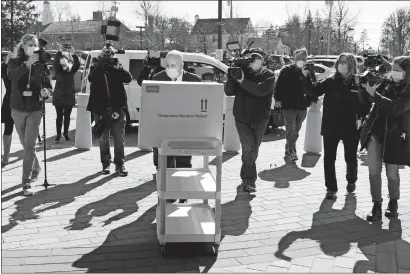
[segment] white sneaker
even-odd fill
[[[28,189],[24,189],[26,190],[23,190],[24,196],[32,196],[35,194],[33,192]]]
[[[290,157],[291,161],[297,161],[298,159],[298,157],[296,153],[294,152],[290,154],[292,155]]]

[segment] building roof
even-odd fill
[[[193,28],[191,33],[194,34],[214,34],[218,33],[218,24],[219,20],[217,18],[215,19],[198,19],[195,24]],[[230,33],[236,30],[237,29],[246,29],[251,21],[251,19],[249,18],[234,18],[230,19],[222,19],[222,31]]]
[[[43,32],[51,23],[44,25],[43,26],[42,22],[38,22],[38,26],[37,24],[31,25],[28,31],[28,33],[32,33]]]
[[[100,33],[101,27],[101,21],[94,21],[90,20],[92,21],[76,21],[72,22],[68,21],[54,22],[50,23],[42,32],[43,34],[64,33],[80,32],[87,33]],[[130,31],[130,29],[123,24],[121,24],[121,29],[124,31]]]

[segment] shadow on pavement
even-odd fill
[[[83,255],[80,259],[73,263],[73,267],[86,269],[88,273],[96,272],[123,273],[137,273],[160,272],[164,273],[177,272],[208,272],[216,261],[216,257],[212,254],[212,245],[201,243],[170,243],[166,245],[166,257],[161,255],[156,233],[156,224],[154,221],[156,217],[156,205],[148,210],[140,217],[136,221],[116,229],[112,230],[102,245],[88,254]],[[238,193],[234,200],[228,203],[222,205],[222,214],[232,218],[229,220],[223,219],[221,227],[223,233],[222,238],[228,235],[238,236],[243,234],[247,230],[249,223],[249,219],[252,212],[250,202],[255,196],[241,193],[238,187]],[[112,195],[106,198],[106,205],[109,199],[118,199],[122,197]],[[144,184],[151,184],[151,181]],[[150,193],[151,186],[148,187]]]
[[[269,142],[276,141],[280,140],[285,139],[286,135],[286,131],[278,128],[279,129],[274,129],[273,131],[269,133],[264,135],[263,138],[262,142]]]
[[[361,166],[368,166],[368,158],[367,154],[361,153],[360,153],[358,157],[361,161],[362,161]]]
[[[238,155],[240,154],[238,152],[234,153],[231,153],[223,152],[222,161],[222,163],[224,163],[229,160]],[[209,162],[209,165],[216,165],[216,161],[214,158],[213,160]]]
[[[260,178],[265,181],[271,181],[275,182],[274,188],[288,188],[291,181],[298,181],[303,179],[310,175],[311,173],[304,170],[300,168],[294,163],[288,163],[273,169],[265,170],[259,173]]]
[[[310,239],[320,243],[320,248],[326,255],[335,257],[342,256],[350,250],[352,243],[358,243],[358,247],[368,260],[357,261],[354,267],[354,273],[367,273],[369,270],[373,272],[379,271],[384,272],[397,272],[399,269],[381,269],[389,266],[378,259],[376,268],[376,245],[392,241],[400,240],[402,234],[401,221],[397,219],[391,219],[389,223],[389,229],[382,229],[382,222],[370,223],[360,218],[355,214],[357,202],[354,193],[346,195],[344,207],[340,210],[331,208],[336,200],[330,200],[324,199],[321,204],[319,211],[313,214],[312,226],[309,230],[291,232],[281,239],[278,245],[278,250],[275,254],[276,257],[287,261],[291,261],[292,250],[287,251],[288,255],[283,254],[292,244],[301,239]],[[333,218],[345,218],[346,220],[331,222]],[[409,244],[403,240],[401,244],[409,246]]]
[[[61,154],[56,155],[49,158],[47,158],[47,162],[51,162],[67,158],[68,157],[80,154],[86,152],[86,150],[82,150],[74,149],[73,150],[67,151]]]
[[[312,168],[316,166],[321,156],[320,154],[310,153],[304,153],[303,156],[301,166],[304,167],[308,168]]]

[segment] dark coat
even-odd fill
[[[149,66],[145,65],[147,66],[144,66],[142,70],[141,70],[137,80],[138,85],[141,86],[144,79],[145,80],[151,80],[153,76],[165,70],[166,69],[160,66],[156,67],[154,70]]]
[[[312,102],[317,101],[317,97],[316,99],[305,92],[303,83],[306,78],[300,70],[296,68],[296,67],[293,63],[292,65],[288,65],[282,68],[279,75],[277,80],[274,94],[274,98],[276,102],[281,102],[283,109],[288,110],[305,110],[309,107]],[[308,79],[312,82],[316,82],[316,77],[314,74],[310,74]]]
[[[10,102],[11,94],[11,82],[8,78],[7,73],[7,64],[3,63],[1,65],[1,77],[4,83],[5,90],[5,94],[3,98],[1,109],[1,122],[4,123],[13,123],[13,120],[11,114]]]
[[[201,78],[198,75],[190,73],[186,71],[183,71],[183,75],[182,80],[184,82],[201,82]],[[165,70],[155,74],[152,78],[152,80],[157,81],[172,81],[172,79],[168,77],[167,73],[166,75],[166,70]]]
[[[42,88],[52,89],[50,76],[50,72],[46,64],[34,64],[31,69],[30,91],[32,91],[32,96],[24,97],[23,92],[27,90],[27,85],[29,81],[29,70],[23,62],[27,60],[27,59],[22,51],[17,58],[10,58],[8,65],[8,77],[11,82],[11,96],[10,105],[11,109],[16,109],[20,111],[27,112],[40,111],[42,108],[42,102],[40,98],[40,92]]]
[[[230,76],[225,84],[224,88],[226,96],[235,96],[233,112],[235,120],[244,123],[248,123],[259,122],[269,118],[271,112],[272,96],[274,88],[275,78],[274,73],[270,70],[264,67],[263,67],[260,74],[246,74],[244,79],[241,84]]]
[[[94,70],[90,70],[88,78],[89,82],[93,85],[90,91],[90,96],[87,108],[88,111],[98,114],[103,114],[109,106],[114,111],[126,108],[127,106],[127,95],[124,86],[124,84],[132,82],[132,77],[130,73],[122,68],[118,69],[111,67],[104,69],[101,65],[97,65]],[[110,100],[108,100],[107,87],[104,75],[105,74],[107,78]]]
[[[75,106],[75,88],[74,77],[80,66],[80,62],[77,55],[72,55],[74,62],[71,71],[67,72],[62,70],[62,66],[60,65],[60,61],[62,54],[60,51],[56,54],[53,65],[53,69],[55,74],[56,82],[53,95],[53,100],[52,98],[53,105],[61,107],[70,106]]]
[[[361,150],[366,149],[371,136],[376,132],[382,132],[382,136],[383,152],[382,156],[385,163],[389,164],[406,165],[410,166],[410,87],[404,84],[398,85],[385,80],[377,87],[375,95],[371,98],[364,89],[360,89],[360,99],[365,103],[373,104],[372,108],[364,124],[360,139],[361,143]]]
[[[357,120],[362,116],[368,114],[362,111],[365,105],[360,103],[358,92],[358,87],[352,82],[347,82],[339,75],[337,74],[333,76],[313,84],[305,78],[304,85],[306,92],[312,96],[317,97],[324,95],[323,106],[323,110],[321,130],[321,135],[330,135],[337,136],[341,138],[356,135],[358,138]]]

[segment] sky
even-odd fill
[[[271,23],[274,25],[283,25],[290,14],[297,13],[304,19],[305,13],[309,8],[314,16],[317,10],[324,15],[329,13],[324,1],[237,1],[233,0],[233,12],[234,16],[245,17],[250,17],[252,21],[253,25],[265,26]],[[356,25],[353,33],[355,40],[359,40],[361,31],[366,28],[369,40],[368,45],[377,50],[379,43],[383,21],[393,12],[400,7],[405,7],[410,8],[410,1],[347,1],[350,18],[356,16]],[[190,22],[193,23],[196,14],[201,18],[218,18],[218,0],[210,1],[157,1],[163,14],[169,16],[183,17]],[[105,8],[110,7],[113,1],[49,1],[52,8],[63,3],[69,3],[73,14],[79,14],[82,20],[87,20],[92,19],[92,11],[97,10],[102,7],[103,3]],[[116,17],[133,30],[138,25],[142,25],[142,21],[134,14],[139,1],[117,1],[119,10]],[[227,1],[223,1],[223,17],[229,17],[229,8]],[[37,6],[39,11],[41,11],[43,1],[33,1]]]

